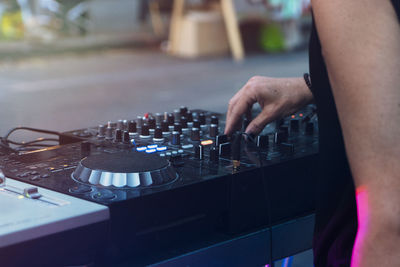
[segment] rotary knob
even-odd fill
[[[106,133],[105,138],[108,140],[112,140],[113,138],[113,129],[111,127],[107,127],[106,129]]]
[[[175,122],[175,118],[173,114],[169,113],[167,117],[168,125],[173,126]]]
[[[116,128],[122,130],[124,130],[124,125],[123,120],[119,120],[118,119]]]
[[[162,113],[157,113],[155,114],[156,124],[160,125],[161,123],[164,119],[164,117]]]
[[[216,137],[218,134],[218,125],[214,124],[211,124],[210,127],[209,131],[210,137]]]
[[[116,129],[115,134],[115,142],[122,142],[122,130],[120,129]]]
[[[162,132],[166,133],[169,132],[169,124],[167,120],[163,120],[161,123],[161,126]]]
[[[104,138],[106,134],[106,127],[103,125],[99,125],[98,130],[98,137],[100,138]]]
[[[211,115],[211,124],[219,125],[217,124],[219,124],[219,121],[218,116],[217,118],[214,114],[212,117]]]
[[[200,129],[198,128],[192,128],[191,135],[191,140],[194,141],[200,141]]]
[[[150,135],[149,130],[149,126],[147,124],[143,124],[141,128],[141,132],[140,137],[143,138],[148,138]]]
[[[141,116],[137,116],[136,123],[137,121],[137,127],[140,127],[138,128],[142,127],[143,123],[143,118]]]
[[[172,145],[180,145],[180,133],[177,131],[173,131],[172,136],[172,142],[171,140]]]
[[[191,111],[187,111],[186,116],[188,122],[193,122],[193,115]]]
[[[206,123],[206,117],[204,113],[200,113],[198,117],[198,118],[200,125],[205,125]]]
[[[149,117],[148,122],[147,121],[149,128],[150,129],[155,129],[156,127],[156,119],[153,117]]]
[[[174,131],[176,132],[180,132],[178,133],[182,134],[182,127],[181,123],[177,122],[174,124]]]
[[[193,128],[200,128],[200,123],[198,119],[194,119],[193,122]]]
[[[163,141],[163,131],[161,127],[157,127],[155,130],[154,136],[153,140],[157,142],[158,141]]]
[[[180,121],[182,128],[183,129],[189,128],[188,127],[187,122],[187,118],[184,116],[182,116],[180,120]]]
[[[188,108],[184,106],[181,106],[179,110],[181,116],[186,116],[187,112],[188,112]]]
[[[136,122],[132,120],[133,121],[129,121],[128,124],[128,129],[129,133],[136,133],[137,131],[137,124]]]
[[[126,144],[130,144],[130,138],[129,131],[124,131],[123,134],[123,143]]]

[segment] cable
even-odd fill
[[[9,140],[7,142],[10,144],[21,146],[28,146],[32,144],[35,144],[43,142],[59,142],[59,140],[58,139],[50,138],[39,138],[33,141],[25,142],[17,142]]]
[[[59,132],[40,129],[28,127],[18,127],[11,129],[4,137],[0,137],[0,146],[6,150],[10,152],[14,152],[23,151],[28,149],[28,147],[50,147],[54,145],[46,144],[41,144],[39,143],[46,142],[59,142],[59,140],[58,139],[50,138],[39,138],[35,140],[27,142],[19,142],[13,141],[8,139],[12,133],[13,133],[19,130],[23,130],[52,135],[60,136],[61,134]],[[10,144],[18,146],[20,146],[16,148],[11,148]]]
[[[3,138],[3,139],[7,141],[9,136],[14,132],[18,130],[25,130],[35,132],[47,134],[51,135],[55,135],[60,136],[60,134],[59,132],[46,130],[34,128],[28,127],[16,127],[9,131]]]

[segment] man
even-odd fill
[[[310,67],[312,87],[310,91],[302,78],[277,79],[265,77],[254,77],[230,100],[227,117],[226,133],[230,134],[237,128],[241,116],[249,112],[252,105],[258,101],[263,110],[249,125],[245,132],[256,134],[260,132],[266,124],[280,117],[288,115],[314,100],[318,108],[320,135],[320,174],[317,186],[317,200],[316,223],[314,243],[314,262],[316,267],[327,266],[400,266],[400,166],[397,162],[400,157],[400,143],[396,141],[400,133],[400,125],[397,120],[400,116],[400,27],[399,23],[400,7],[400,0],[312,0],[314,24],[310,45]]]

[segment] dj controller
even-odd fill
[[[148,264],[222,241],[237,235],[312,213],[314,209],[313,189],[314,179],[313,168],[318,152],[317,122],[312,105],[299,112],[269,125],[257,136],[250,136],[240,133],[230,136],[224,135],[225,115],[202,110],[193,110],[183,107],[170,113],[147,113],[130,120],[110,121],[102,125],[61,133],[59,140],[60,145],[30,152],[2,156],[1,165],[6,176],[15,180],[106,206],[110,212],[110,230],[99,235],[107,235],[105,259],[135,258],[138,265]],[[246,127],[248,120],[243,120],[242,133]]]

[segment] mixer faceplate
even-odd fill
[[[168,184],[177,179],[177,175],[174,169],[168,160],[162,158],[155,154],[148,154],[131,151],[132,152],[105,153],[89,156],[81,160],[78,166],[72,174],[73,179],[80,182],[91,185],[96,185],[106,187],[112,187],[124,189],[145,187],[146,188]]]

